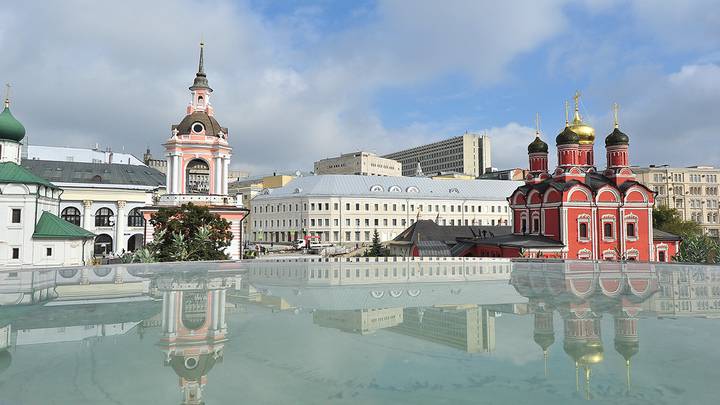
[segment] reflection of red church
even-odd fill
[[[616,269],[608,268],[606,263],[601,272],[597,264],[575,262],[550,264],[548,268],[536,269],[537,263],[528,263],[526,269],[521,262],[512,274],[511,283],[519,293],[529,299],[529,306],[534,318],[534,340],[541,347],[546,361],[545,369],[547,374],[547,361],[550,347],[555,343],[554,312],[558,311],[563,321],[563,349],[576,365],[576,388],[580,392],[581,376],[584,376],[584,391],[587,398],[591,396],[590,384],[593,366],[605,360],[601,329],[601,320],[604,313],[610,314],[614,319],[614,348],[625,360],[627,390],[630,390],[630,370],[631,358],[639,352],[638,316],[642,302],[658,291],[657,274],[649,264],[616,264]]]
[[[558,166],[552,173],[548,168],[548,145],[540,139],[539,130],[535,139],[528,147],[530,169],[523,186],[518,187],[509,198],[513,216],[513,233],[493,238],[463,241],[467,247],[464,256],[516,257],[521,256],[532,257],[603,260],[669,261],[677,250],[678,238],[664,233],[654,234],[652,226],[652,210],[654,202],[654,192],[638,182],[629,166],[629,137],[619,130],[616,113],[615,128],[605,139],[607,167],[601,173],[595,168],[594,146],[595,134],[593,128],[584,123],[579,112],[579,94],[576,94],[573,121],[566,120],[566,126],[556,138]]]
[[[225,319],[225,307],[226,293],[229,283],[223,278],[186,277],[176,274],[157,278],[157,287],[162,296],[162,335],[159,345],[166,354],[165,365],[170,365],[179,377],[179,383],[183,393],[183,404],[203,404],[203,389],[207,382],[207,375],[217,362],[222,361],[224,344],[227,340],[227,327]]]

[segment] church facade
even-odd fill
[[[165,149],[167,165],[166,177],[167,193],[159,197],[154,206],[142,209],[146,220],[145,233],[145,242],[153,241],[154,228],[148,222],[153,214],[163,207],[179,206],[188,203],[207,206],[211,211],[230,222],[233,239],[226,252],[233,259],[240,259],[242,255],[242,222],[249,211],[242,207],[242,201],[228,194],[228,181],[232,149],[228,142],[229,130],[218,123],[210,99],[212,88],[210,88],[204,68],[204,49],[201,43],[199,67],[193,85],[189,87],[191,94],[191,101],[187,108],[185,116],[178,125],[172,125],[170,138],[163,144]]]
[[[575,94],[574,116],[571,122],[567,116],[565,127],[556,138],[558,166],[550,172],[548,165],[548,145],[541,138],[538,130],[534,141],[528,146],[529,170],[524,184],[516,189],[508,199],[513,214],[512,233],[498,237],[465,242],[465,250],[462,255],[471,256],[522,257],[605,260],[669,261],[677,252],[679,241],[676,236],[658,232],[656,236],[652,226],[652,210],[656,193],[637,181],[629,163],[629,137],[620,131],[615,108],[615,128],[605,139],[606,169],[598,170],[595,165],[595,130],[583,121],[579,111],[579,94]]]

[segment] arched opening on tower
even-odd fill
[[[210,186],[210,169],[208,163],[201,159],[193,159],[188,164],[186,170],[186,193],[191,194],[208,194]]]

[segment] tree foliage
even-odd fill
[[[714,264],[718,262],[720,251],[720,246],[716,240],[710,237],[703,235],[691,235],[683,238],[678,253],[674,258],[675,261],[689,263],[703,263]]]
[[[150,223],[154,228],[154,240],[143,248],[136,251],[132,258],[132,262],[179,261],[222,260],[230,258],[222,251],[230,245],[233,236],[229,229],[230,223],[219,216],[210,212],[208,208],[190,203],[177,207],[162,208],[151,216]]]
[[[699,235],[702,235],[702,230],[700,226],[697,222],[683,220],[676,209],[662,205],[653,209],[653,227],[660,230],[681,236],[682,238]]]
[[[380,240],[380,236],[376,228],[374,231],[372,240],[370,248],[365,251],[364,256],[367,257],[382,257],[389,256],[389,250],[383,247]]]

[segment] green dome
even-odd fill
[[[614,344],[616,351],[622,355],[625,360],[629,360],[632,357],[639,352],[639,341],[627,341],[615,340]]]
[[[533,337],[535,342],[545,351],[555,342],[554,334],[551,334],[535,333]]]
[[[629,137],[617,128],[615,128],[612,133],[605,138],[605,142],[606,146],[623,145],[629,145]]]
[[[528,146],[528,153],[548,153],[548,144],[541,140],[539,136],[536,136],[535,140],[530,144]]]
[[[575,144],[579,144],[580,140],[580,136],[576,133],[572,131],[569,127],[565,127],[565,128],[556,138],[556,144],[558,145]]]
[[[23,125],[13,117],[7,104],[5,108],[0,115],[0,140],[7,140],[19,142],[25,137],[25,129]]]

